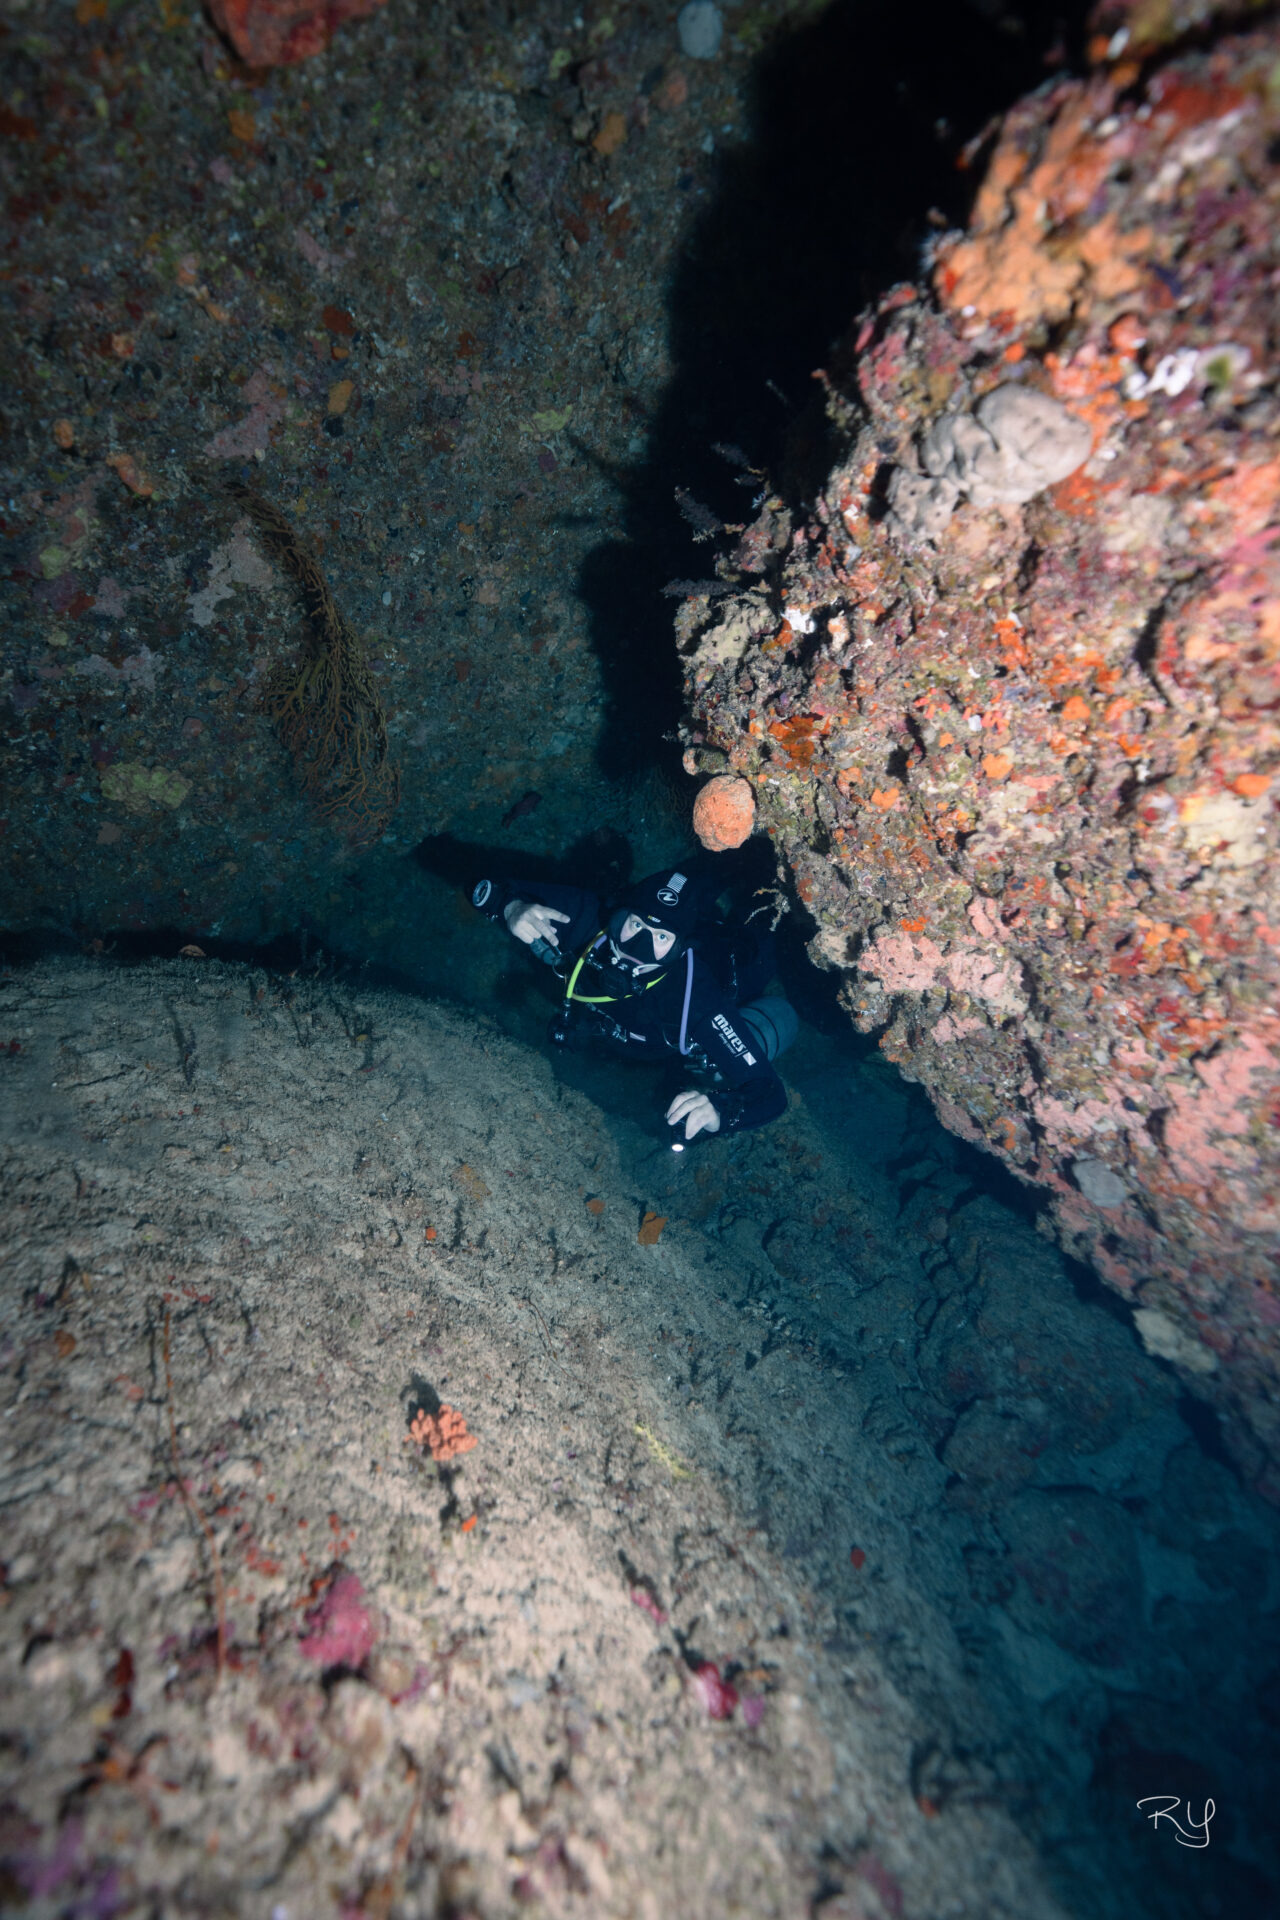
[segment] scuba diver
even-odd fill
[[[472,904],[523,943],[565,983],[562,1008],[549,1033],[554,1044],[565,1046],[588,1040],[629,1057],[651,1060],[673,1056],[685,1063],[695,1084],[680,1090],[665,1111],[668,1125],[683,1129],[683,1144],[699,1135],[750,1129],[771,1121],[786,1109],[786,1090],[771,1062],[794,1039],[799,1022],[786,999],[759,997],[774,971],[772,934],[702,919],[696,881],[678,868],[629,883],[610,906],[592,892],[558,884],[481,879],[472,891]]]

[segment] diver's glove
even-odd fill
[[[706,1093],[695,1090],[686,1090],[675,1097],[666,1111],[666,1122],[673,1127],[684,1122],[684,1139],[691,1140],[700,1132],[716,1133],[720,1130],[721,1118],[716,1105]]]
[[[553,966],[560,955],[556,922],[568,923],[570,914],[543,905],[515,899],[507,903],[503,911],[503,916],[509,930],[514,937],[530,947],[535,956]]]

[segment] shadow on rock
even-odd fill
[[[607,461],[625,498],[624,535],[595,547],[583,565],[578,587],[590,609],[608,708],[598,756],[608,777],[627,777],[650,765],[676,765],[673,732],[681,706],[680,666],[671,641],[672,603],[660,590],[675,577],[711,575],[714,549],[694,550],[673,498],[678,487],[711,506],[705,524],[742,522],[761,471],[794,498],[804,498],[829,466],[825,421],[811,379],[859,308],[892,279],[915,273],[933,209],[949,226],[964,216],[972,175],[957,163],[965,142],[1077,50],[1082,28],[1081,5],[951,6],[922,15],[909,8],[869,8],[841,0],[761,59],[753,91],[748,142],[677,178],[677,193],[710,201],[695,219],[668,301],[673,377],[648,425],[648,458],[632,469]],[[739,450],[758,477],[734,470]]]

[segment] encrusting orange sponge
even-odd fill
[[[693,812],[693,826],[699,840],[710,851],[724,851],[739,847],[748,839],[754,829],[756,809],[753,791],[748,781],[736,775],[722,774],[711,778],[696,796]]]
[[[441,1405],[438,1416],[432,1416],[420,1409],[410,1426],[408,1438],[427,1447],[436,1463],[444,1463],[477,1446],[476,1438],[468,1433],[464,1417],[458,1412],[447,1405]]]

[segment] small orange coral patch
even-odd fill
[[[475,1447],[477,1443],[476,1438],[468,1433],[464,1417],[451,1407],[442,1404],[438,1416],[432,1416],[420,1409],[410,1426],[408,1439],[429,1449],[435,1462],[444,1463]]]
[[[1007,779],[1013,768],[1014,762],[1010,755],[1002,752],[985,756],[982,765],[987,777],[995,783],[999,783]]]
[[[887,812],[896,808],[900,798],[900,788],[895,785],[888,788],[874,790],[871,796],[871,803],[880,810]]]
[[[1099,483],[1085,474],[1082,468],[1048,489],[1050,497],[1062,511],[1085,514],[1092,513],[1102,489]]]
[[[809,716],[798,716],[793,719],[772,722],[769,727],[770,734],[777,739],[793,764],[799,766],[808,766],[813,758],[816,743],[813,738],[815,720]]]
[[[594,1197],[586,1201],[587,1211],[598,1218],[605,1210],[605,1202],[600,1197]]]
[[[1272,783],[1271,776],[1263,774],[1253,773],[1239,776],[1232,784],[1235,792],[1242,797],[1251,798],[1259,797],[1267,792]]]
[[[616,110],[606,114],[601,125],[592,142],[595,151],[605,157],[612,155],[624,144],[627,138],[627,129],[625,117]]]
[[[130,491],[142,498],[152,497],[154,490],[153,483],[128,453],[116,453],[107,456],[106,461],[107,466],[114,468],[119,478]]]
[[[1061,711],[1061,717],[1064,722],[1070,724],[1087,722],[1090,717],[1090,709],[1087,702],[1080,695],[1076,695],[1067,700]]]
[[[1006,668],[1025,667],[1030,664],[1031,655],[1019,623],[1011,619],[1004,618],[994,622],[994,633]]]
[[[927,921],[925,917],[910,919],[900,919],[900,928],[909,933],[920,933],[926,929]]]
[[[657,1243],[667,1222],[667,1216],[661,1216],[652,1211],[646,1211],[637,1235],[638,1243],[642,1245],[653,1245]]]
[[[1120,316],[1108,329],[1108,342],[1115,351],[1130,356],[1135,356],[1147,340],[1147,328],[1137,315],[1129,313]]]

